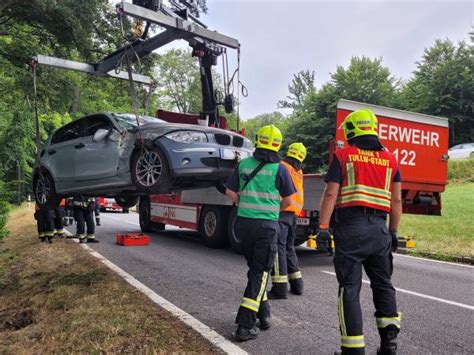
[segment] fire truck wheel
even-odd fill
[[[150,202],[148,198],[146,197],[142,197],[140,198],[139,207],[139,222],[141,230],[144,233],[148,233],[153,232],[152,223],[150,219],[151,211]]]
[[[202,210],[200,219],[200,223],[199,230],[203,238],[204,242],[208,247],[213,248],[218,248],[223,247],[227,243],[226,232],[226,225],[227,219],[226,208],[219,206],[205,206]]]
[[[168,193],[172,184],[172,180],[168,163],[164,154],[156,145],[143,150],[138,150],[133,154],[131,162],[131,175],[133,183],[142,191],[155,194]]]
[[[227,232],[229,243],[233,251],[239,254],[243,254],[242,246],[241,241],[235,234],[234,232],[234,228],[235,220],[237,216],[237,208],[233,207],[229,216],[229,221],[228,225]]]

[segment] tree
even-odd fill
[[[289,94],[285,100],[280,100],[277,105],[281,108],[285,108],[298,109],[302,105],[304,101],[306,96],[311,94],[316,91],[315,82],[315,71],[303,70],[293,75],[292,82],[288,86]]]
[[[183,113],[197,113],[201,111],[202,103],[202,99],[200,78],[199,65],[197,60],[191,56],[191,50],[172,49],[159,57],[158,61],[159,66],[158,73],[158,80],[160,85],[159,90],[159,95],[167,109],[175,109]]]
[[[254,141],[257,133],[260,128],[266,125],[272,124],[278,127],[282,132],[284,134],[286,126],[285,121],[285,117],[282,113],[275,111],[276,112],[262,114],[250,119],[244,120],[246,121],[241,122],[241,126],[245,128],[246,132],[246,137],[253,141]]]
[[[353,57],[348,67],[337,66],[336,72],[331,74],[331,80],[318,90],[306,85],[295,85],[295,79],[303,74],[295,75],[293,80],[289,87],[292,97],[298,98],[293,100],[293,111],[289,118],[287,128],[287,136],[284,141],[284,147],[293,142],[302,142],[308,149],[308,154],[304,164],[305,171],[315,172],[325,167],[328,159],[329,144],[335,133],[335,118],[337,102],[342,98],[378,105],[391,105],[396,94],[399,83],[391,74],[389,69],[383,66],[381,59],[374,59]],[[310,77],[307,71],[303,77],[314,80],[314,75]],[[294,90],[298,88],[310,88],[306,90]],[[297,91],[300,95],[294,96]],[[310,79],[305,82],[311,83]]]
[[[422,59],[418,62],[413,78],[404,86],[398,104],[401,108],[432,115],[449,118],[451,145],[473,141],[474,134],[474,46],[461,41],[456,45],[448,40],[437,40],[431,48],[425,49]]]

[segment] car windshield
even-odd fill
[[[113,116],[118,125],[128,131],[136,131],[137,127],[138,127],[136,117],[134,114],[119,113],[121,114],[113,114]],[[165,121],[154,117],[148,116],[139,116],[139,121],[140,125],[154,124],[159,123],[165,123]]]

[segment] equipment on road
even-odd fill
[[[116,234],[115,240],[116,244],[124,246],[144,246],[149,245],[150,241],[150,237],[148,235],[141,233],[131,233],[129,234]]]

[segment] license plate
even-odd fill
[[[248,155],[244,152],[239,151],[226,148],[220,148],[220,158],[226,160],[233,160],[237,158],[239,160],[244,158]]]
[[[308,218],[298,218],[297,220],[297,224],[300,225],[306,226],[310,224],[310,219]]]

